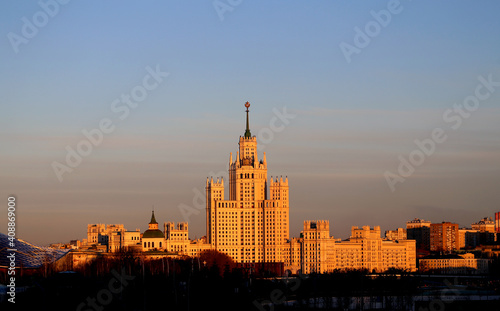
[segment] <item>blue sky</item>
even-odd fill
[[[18,236],[39,244],[85,238],[87,223],[124,223],[129,230],[145,230],[153,204],[159,222],[185,220],[179,209],[180,204],[193,205],[194,188],[203,192],[206,176],[226,171],[229,152],[236,152],[238,137],[244,130],[244,101],[251,101],[251,130],[260,139],[278,110],[295,115],[261,150],[267,153],[269,176],[286,175],[290,178],[291,234],[298,237],[304,219],[329,219],[333,236],[347,238],[351,225],[381,225],[383,230],[404,226],[405,221],[417,217],[437,222],[448,220],[466,226],[500,209],[498,190],[500,161],[499,91],[495,90],[455,131],[443,119],[444,112],[474,93],[481,75],[500,82],[500,3],[486,0],[479,5],[468,1],[400,1],[396,13],[348,63],[339,45],[343,42],[355,46],[356,27],[364,31],[375,20],[371,12],[387,10],[392,1],[150,1],[143,3],[127,1],[74,1],[58,5],[58,11],[25,43],[13,46],[8,36],[23,36],[24,23],[45,12],[37,2],[4,2],[0,4],[0,78],[2,142],[0,189],[3,198],[15,193],[19,201]],[[397,171],[399,154],[406,158],[416,148],[413,140],[429,138],[434,128],[443,128],[448,138],[392,193],[384,177],[384,171]],[[101,119],[109,118],[115,127],[60,183],[50,164],[56,161],[64,163],[67,146],[75,148],[84,137],[81,131],[97,128]],[[123,120],[111,108],[112,102],[141,84],[149,66],[170,74]],[[203,236],[205,216],[203,212],[189,216],[191,238]],[[233,9],[219,15],[214,3],[225,3]],[[53,1],[40,1],[54,10]],[[7,223],[1,222],[0,231],[5,232]]]

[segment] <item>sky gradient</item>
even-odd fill
[[[500,85],[500,21],[500,2],[440,1],[254,1],[70,1],[66,4],[45,0],[47,12],[36,2],[0,2],[0,59],[1,129],[0,192],[4,202],[0,232],[7,231],[6,211],[8,195],[17,196],[17,237],[39,245],[85,238],[88,223],[124,224],[128,230],[146,230],[153,205],[158,222],[189,220],[191,239],[205,235],[205,211],[197,209],[207,176],[224,176],[226,184],[229,152],[236,153],[238,138],[245,130],[245,101],[250,101],[250,126],[268,160],[268,176],[288,176],[290,185],[290,236],[298,236],[304,220],[329,219],[332,236],[348,239],[351,226],[380,225],[383,231],[405,226],[406,221],[418,217],[434,222],[451,221],[465,227],[500,210]],[[82,132],[97,129],[102,119],[109,119],[113,128],[60,182],[52,166],[54,161],[64,164],[68,146],[74,149],[86,138]],[[388,171],[397,174],[401,156],[406,159],[418,148],[414,141],[430,139],[435,128],[441,129],[446,137],[392,192],[383,174]],[[454,108],[479,95],[484,96],[465,118]],[[377,28],[375,17],[395,6],[398,11]],[[132,107],[126,105],[122,95],[145,95]],[[347,59],[341,48],[342,42],[359,49]],[[186,218],[180,206],[189,206],[198,211]],[[165,73],[159,79],[145,78],[153,71]],[[358,29],[369,39],[361,48]],[[25,22],[42,25],[30,33]],[[155,87],[143,94],[144,80]],[[495,81],[484,87],[483,79]],[[283,121],[282,114],[294,115]]]

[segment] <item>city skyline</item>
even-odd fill
[[[0,190],[6,206],[9,194],[17,197],[17,237],[40,245],[85,238],[87,223],[123,224],[128,229],[146,231],[153,205],[158,222],[190,222],[190,238],[205,236],[205,178],[222,176],[228,190],[227,160],[231,151],[235,156],[237,138],[245,132],[244,102],[252,103],[250,127],[259,144],[258,158],[266,152],[270,176],[287,176],[290,182],[290,237],[298,236],[304,219],[329,219],[331,236],[347,239],[351,226],[381,226],[382,231],[399,228],[416,217],[434,222],[449,221],[465,227],[500,210],[500,197],[496,188],[500,181],[500,105],[500,42],[494,38],[500,27],[499,4],[491,1],[479,6],[466,2],[442,3],[399,1],[368,3],[268,3],[244,1],[222,13],[210,2],[194,6],[183,3],[167,4],[101,3],[98,10],[90,4],[72,2],[58,5],[58,9],[26,44],[12,45],[12,33],[22,36],[24,25],[40,12],[48,12],[37,3],[1,4],[0,24],[4,30],[0,50],[2,74],[2,142]],[[402,158],[406,160],[418,150],[426,157],[407,177],[397,173]],[[67,164],[68,147],[73,150],[94,138],[91,151],[72,167]],[[380,29],[362,48],[357,43],[376,22]],[[433,134],[439,140],[427,154],[415,143],[432,140]],[[404,179],[391,189],[384,174],[389,171]],[[68,166],[67,171],[58,177],[53,162]],[[346,57],[344,43],[360,50]],[[186,206],[200,211],[185,217]],[[1,222],[0,232],[6,232],[7,222]]]

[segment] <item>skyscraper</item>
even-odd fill
[[[239,149],[234,160],[231,152],[229,159],[229,200],[225,199],[223,178],[207,179],[206,189],[207,242],[211,244],[215,249],[228,255],[238,262],[246,263],[269,262],[283,262],[284,251],[283,246],[289,238],[289,187],[287,178],[271,179],[268,187],[266,153],[259,161],[257,150],[257,142],[256,137],[251,135],[249,123],[249,111],[250,103],[245,103],[246,111],[246,128],[243,136],[239,137]]]
[[[380,235],[380,227],[376,226],[372,229],[368,226],[352,227],[350,239],[343,241],[330,236],[330,224],[328,220],[306,220],[299,238],[289,239],[289,185],[286,177],[268,179],[266,153],[259,161],[256,137],[251,134],[249,123],[249,103],[246,102],[246,126],[243,136],[239,136],[239,148],[234,159],[230,153],[228,166],[229,178],[229,199],[225,198],[225,187],[223,178],[206,178],[206,236],[194,241],[189,240],[188,222],[178,223],[176,228],[173,222],[164,222],[164,233],[160,231],[153,212],[149,225],[149,229],[145,231],[139,244],[144,254],[156,259],[160,255],[169,256],[156,251],[162,251],[195,257],[200,256],[204,251],[216,250],[226,254],[243,267],[272,269],[278,273],[324,273],[340,270],[363,269],[380,272],[393,268],[416,271],[416,252],[415,241],[404,236],[404,229],[400,228],[396,240],[383,240]],[[89,241],[97,241],[99,232],[105,229],[98,225],[89,225]],[[429,228],[430,222],[417,220],[407,223],[407,228],[422,227]],[[132,243],[136,242],[135,236],[131,236]]]
[[[500,212],[496,212],[495,215],[495,229],[497,233],[500,233]]]

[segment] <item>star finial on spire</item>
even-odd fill
[[[249,114],[248,116],[250,104],[248,101],[245,103],[246,111],[246,128],[244,136],[246,138],[251,138],[251,135],[249,127]]]

